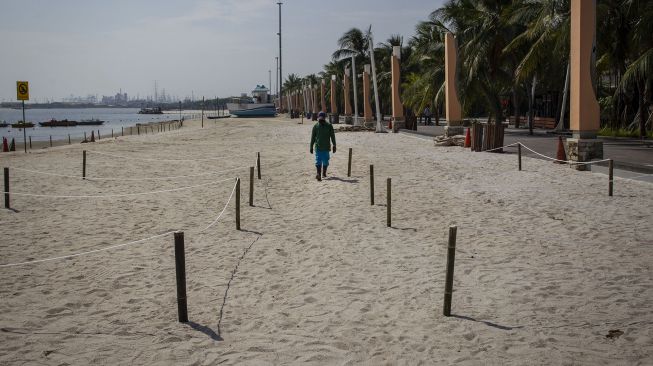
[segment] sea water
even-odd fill
[[[35,127],[26,129],[28,139],[30,135],[33,141],[48,141],[51,135],[53,140],[67,140],[69,133],[72,139],[78,139],[83,137],[85,132],[89,137],[92,131],[100,131],[102,137],[111,136],[112,128],[115,136],[121,135],[121,127],[125,127],[125,135],[129,127],[141,123],[159,122],[179,119],[179,111],[166,111],[162,114],[138,114],[139,108],[82,108],[78,109],[68,108],[61,109],[25,109],[26,121],[34,123]],[[42,127],[37,123],[48,121],[52,119],[60,120],[65,119],[76,121],[95,119],[105,121],[103,125],[64,127]],[[0,120],[12,124],[22,119],[22,109],[0,108]],[[24,130],[10,126],[5,128],[0,127],[0,137],[15,138],[18,142],[22,142]],[[182,111],[182,117],[187,118],[192,114],[199,114],[199,111]]]

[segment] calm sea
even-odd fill
[[[133,126],[137,123],[143,123],[175,120],[179,118],[179,112],[170,111],[160,115],[152,115],[138,114],[139,108],[85,108],[83,109],[26,109],[26,120],[34,123],[36,127],[27,129],[27,137],[31,136],[33,141],[46,141],[52,136],[53,140],[67,139],[69,133],[72,139],[83,137],[85,132],[90,136],[91,131],[100,131],[103,136],[110,136],[113,128],[115,135],[120,134],[121,127]],[[106,122],[102,125],[98,126],[52,127],[42,127],[37,124],[52,119],[65,119],[79,121],[85,119],[98,119]],[[14,109],[0,108],[0,120],[9,123],[15,123],[22,119],[22,110]],[[23,134],[22,129],[9,127],[5,128],[0,128],[0,142],[2,136],[22,142]],[[182,111],[182,117],[189,118],[193,113],[198,115],[199,111]]]

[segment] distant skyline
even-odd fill
[[[154,83],[169,94],[183,99],[192,95],[197,99],[229,96],[251,91],[258,83],[275,88],[275,58],[278,54],[278,7],[276,0],[193,0],[189,1],[123,0],[102,1],[86,0],[69,0],[49,1],[23,0],[3,3],[0,15],[0,46],[3,56],[0,60],[0,101],[15,101],[15,81],[29,80],[31,101],[52,98],[57,101],[69,96],[114,95],[119,91],[143,98],[154,94]],[[283,72],[285,78],[290,72],[301,75],[320,72],[337,46],[337,38],[354,26],[365,30],[371,23],[376,43],[384,41],[392,34],[401,34],[406,43],[414,33],[415,24],[424,19],[445,1],[409,0],[368,0],[346,1],[282,0]],[[268,85],[268,70],[272,70],[272,85]]]

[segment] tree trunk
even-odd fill
[[[534,103],[535,93],[537,81],[537,75],[534,75],[533,77],[529,95],[529,104],[528,119],[529,135],[533,135],[533,119],[534,109],[533,111]]]
[[[513,86],[512,90],[513,98],[513,109],[515,117],[515,128],[519,128],[520,126],[520,117],[519,102],[518,95],[517,86]]]
[[[564,124],[566,112],[567,103],[569,90],[570,76],[570,62],[568,62],[567,67],[565,82],[563,93],[563,97],[559,121],[555,128],[556,131],[560,131],[564,130]]]
[[[501,142],[503,136],[501,136],[502,132],[502,123],[504,119],[502,113],[502,108],[500,98],[495,103],[495,117],[493,147],[491,148],[497,148],[502,146]],[[493,151],[499,153],[503,152],[502,149],[498,149],[498,150]],[[489,123],[488,124],[488,128],[490,128]]]
[[[644,91],[644,82],[646,81],[640,79],[637,83],[638,93],[639,109],[638,107],[639,121],[639,135],[642,139],[646,137],[646,117]]]
[[[433,103],[435,115],[435,125],[438,126],[439,126],[439,120],[440,114],[438,105],[437,101]]]

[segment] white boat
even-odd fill
[[[252,97],[249,97],[245,94],[239,98],[237,103],[227,103],[227,108],[231,115],[242,117],[274,117],[276,114],[276,106],[272,103],[268,103],[269,98],[268,94],[270,90],[263,85],[258,85],[252,92]]]

